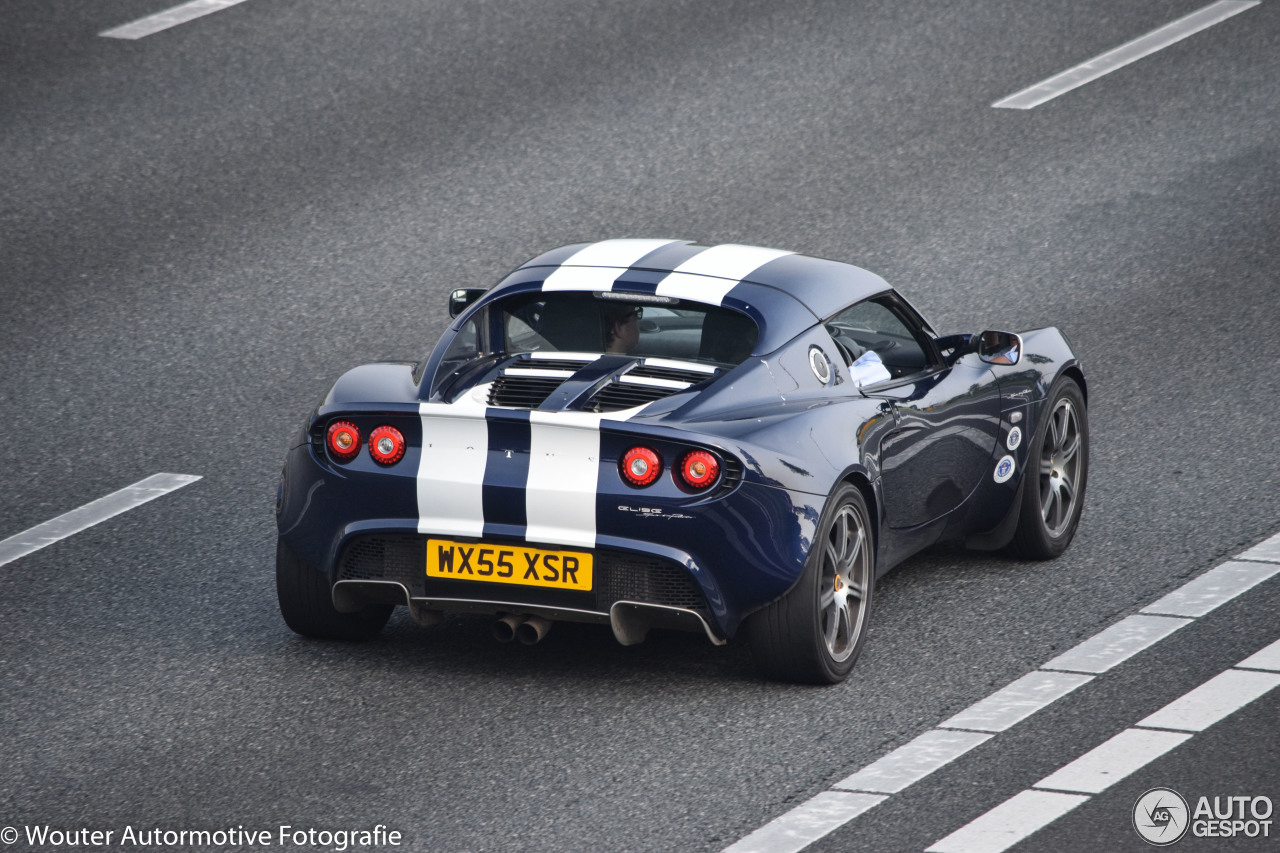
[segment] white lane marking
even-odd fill
[[[1239,555],[1237,559],[1275,562],[1280,563],[1280,533],[1268,539],[1251,549]]]
[[[138,482],[8,538],[0,542],[0,567],[113,517],[199,480],[201,476],[169,473],[157,473]]]
[[[1193,620],[1189,618],[1174,618],[1145,615],[1135,615],[1108,628],[1042,667],[1040,671],[1094,667],[1081,672],[1097,674],[1103,672]],[[943,743],[934,739],[944,735],[972,735],[978,738],[973,747],[995,735],[964,730],[936,728],[832,786],[836,789],[851,789],[861,791],[882,791],[887,794],[897,793],[969,750],[959,748],[951,758],[913,763],[909,748],[917,744]],[[1280,669],[1280,641],[1241,662],[1241,667],[1265,670]],[[1280,533],[1236,558],[1265,559],[1280,558]],[[982,700],[960,714],[966,714],[985,705],[987,700]],[[1196,584],[1198,577],[1166,598]],[[1066,658],[1071,667],[1052,666]],[[942,725],[954,724],[955,716]]]
[[[135,40],[167,29],[240,3],[245,0],[191,0],[193,1],[172,8],[99,33],[101,37],[131,40]]]
[[[1237,665],[1238,668],[1280,671],[1280,640],[1277,641],[1254,654]]]
[[[545,279],[542,287],[542,291],[577,290],[608,291],[627,268],[651,252],[677,241],[645,239],[616,239],[597,242],[581,249],[567,259]]]
[[[1192,733],[1129,728],[1036,783],[1035,787],[1096,795],[1192,737]]]
[[[1227,670],[1135,724],[1140,726],[1189,732],[1202,731],[1280,685],[1280,673],[1237,670]]]
[[[1227,562],[1191,581],[1141,610],[1140,613],[1192,617],[1203,616],[1217,607],[1245,592],[1261,582],[1280,572],[1280,564],[1235,562]]]
[[[1207,728],[1280,684],[1280,673],[1252,671],[1232,668],[1205,682],[1135,725],[1141,726],[1161,725],[1180,730],[1169,731],[1150,728],[1129,728],[1041,780],[1032,788],[1018,794],[932,845],[925,853],[1000,853],[1084,802],[1091,795],[1100,793]],[[1280,667],[1280,641],[1276,641],[1243,661],[1237,666],[1258,665]],[[1053,797],[1074,797],[1074,803],[1059,799],[1060,813],[1053,813]],[[1033,820],[1028,812],[1039,812]]]
[[[994,103],[994,108],[1030,109],[1164,48],[1259,4],[1260,0],[1220,0],[1213,4],[1036,84]]]
[[[828,791],[819,794],[757,830],[725,849],[724,853],[796,853],[814,841],[828,834],[888,798],[882,795]]]
[[[1190,619],[1145,615],[1132,615],[1109,627],[1043,665],[1041,669],[1060,670],[1099,674],[1107,671],[1189,623]]]
[[[724,244],[709,248],[686,260],[660,281],[655,291],[656,295],[683,298],[720,305],[724,298],[738,283],[769,262],[794,253],[786,251],[733,244]]]
[[[899,792],[991,738],[991,734],[962,731],[947,731],[935,729],[923,734],[859,771],[834,784],[832,788],[889,794]]]
[[[1092,680],[1095,676],[1076,673],[1036,671],[1026,675],[940,724],[940,728],[964,729],[995,733],[1004,731],[1070,692]]]
[[[929,847],[926,853],[1000,853],[1036,831],[1063,816],[1087,800],[1088,796],[1041,791],[1025,790]]]
[[[454,404],[420,403],[420,416],[422,431],[421,451],[416,486],[419,519],[417,532],[425,534],[450,535],[478,538],[484,533],[483,485],[488,456],[488,428],[483,400],[476,392],[470,392]],[[481,386],[486,394],[489,386]]]

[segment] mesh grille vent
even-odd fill
[[[547,377],[513,376],[501,375],[492,384],[488,401],[489,405],[522,408],[537,408],[563,383],[564,379]]]
[[[717,374],[693,370],[686,370],[673,367],[649,365],[642,365],[628,372],[626,376],[672,380],[696,384],[711,378]]]
[[[357,538],[347,545],[341,558],[338,576],[340,580],[382,580],[402,582],[413,594],[420,594],[425,573],[425,540],[417,535],[407,534],[401,535],[388,534]]]
[[[601,412],[612,412],[643,405],[676,393],[678,389],[611,383],[599,391],[586,407],[586,411]]]
[[[690,609],[705,614],[707,609],[700,587],[683,567],[661,559],[636,555],[611,553],[598,557],[602,569],[597,591],[597,606],[606,611],[614,602],[622,600],[659,604]]]

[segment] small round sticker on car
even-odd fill
[[[995,482],[1000,483],[1006,483],[1013,475],[1016,467],[1014,457],[1007,455],[1000,459],[993,474]]]
[[[809,353],[809,359],[812,371],[817,379],[825,385],[831,380],[831,364],[825,353],[819,348],[815,346],[810,348]]]
[[[1014,451],[1020,446],[1022,439],[1022,432],[1020,428],[1015,426],[1011,428],[1007,436],[1006,445],[1009,451]]]

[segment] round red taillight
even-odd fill
[[[368,443],[370,456],[381,465],[390,465],[399,461],[404,456],[406,444],[402,433],[394,427],[386,426],[380,426],[371,432]]]
[[[650,485],[660,476],[662,468],[661,459],[655,451],[645,447],[634,447],[626,452],[621,460],[620,467],[623,478],[632,485],[641,487]]]
[[[684,485],[695,490],[706,489],[715,483],[720,473],[720,463],[714,455],[705,451],[692,451],[683,457],[678,467],[678,474]]]
[[[360,433],[358,428],[353,424],[343,421],[334,422],[328,429],[327,436],[328,448],[333,456],[342,461],[348,461],[354,458],[359,453],[360,445]]]

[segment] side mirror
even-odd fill
[[[449,314],[451,318],[455,318],[465,311],[468,307],[487,291],[482,288],[462,288],[453,290],[449,297]]]
[[[1000,365],[1015,365],[1020,361],[1023,345],[1021,337],[1014,333],[989,330],[983,332],[978,336],[976,350],[981,361],[989,364]]]

